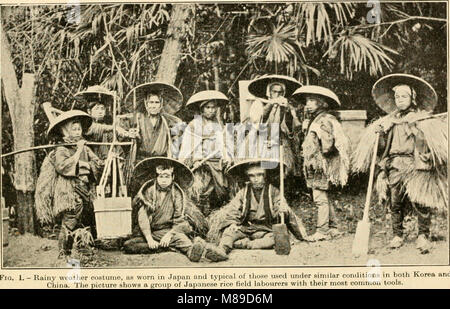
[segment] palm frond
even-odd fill
[[[330,3],[326,4],[322,3],[300,3],[296,5],[296,12],[295,17],[298,27],[305,32],[305,45],[308,46],[317,42],[321,42],[332,43],[334,36],[334,28],[344,26],[350,18],[355,17],[355,4],[347,3]]]
[[[372,75],[375,76],[383,73],[385,69],[391,69],[395,61],[392,59],[390,54],[395,55],[399,54],[395,50],[391,49],[386,46],[371,40],[370,39],[359,34],[344,34],[337,38],[337,39],[324,55],[324,57],[327,56],[333,57],[334,54],[340,58],[340,72],[346,75],[350,80],[354,73],[362,70],[367,71]]]

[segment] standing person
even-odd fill
[[[160,248],[172,248],[186,255],[191,262],[198,262],[206,250],[205,257],[216,262],[216,247],[207,244],[198,236],[192,242],[188,235],[190,227],[185,217],[186,199],[184,191],[192,182],[193,176],[188,167],[176,160],[162,157],[152,157],[139,164],[140,168],[145,168],[149,180],[143,184],[133,202],[133,208],[137,209],[139,231],[135,233],[135,237],[125,242],[124,247],[126,253],[136,254],[151,253]]]
[[[244,249],[270,249],[274,247],[274,239],[272,225],[280,222],[280,216],[284,214],[286,222],[288,228],[297,239],[302,240],[307,240],[306,230],[303,226],[302,222],[289,207],[278,189],[266,181],[279,173],[279,165],[278,161],[269,160],[247,159],[234,164],[227,172],[234,177],[244,177],[249,180],[241,190],[237,194],[210,222],[211,226],[209,238],[215,239],[221,233],[218,247],[224,254],[229,254],[233,248]]]
[[[278,146],[283,145],[285,150],[284,153],[284,161],[288,168],[288,174],[293,175],[298,175],[301,173],[294,153],[299,151],[294,144],[294,138],[297,134],[301,125],[294,107],[287,100],[298,87],[303,85],[291,77],[279,75],[266,75],[252,81],[248,87],[249,92],[256,97],[249,111],[249,122],[253,125],[247,137],[246,147],[249,148],[245,151],[248,158],[255,158],[278,159]],[[268,137],[262,146],[259,142],[261,138],[261,137]],[[275,128],[279,132],[272,132]],[[257,150],[257,154],[251,153]]]
[[[335,93],[326,88],[318,86],[303,86],[295,91],[292,98],[305,103],[305,112],[308,118],[304,120],[303,129],[305,132],[305,137],[302,144],[303,166],[303,170],[308,188],[312,189],[314,203],[318,210],[316,227],[316,231],[311,240],[317,241],[339,236],[340,234],[334,207],[334,203],[330,203],[328,193],[331,184],[344,186],[347,182],[350,165],[350,143],[340,123],[329,111],[338,107],[341,105],[339,100]]]
[[[62,142],[69,143],[76,143],[76,146],[60,146],[50,153],[44,161],[37,183],[36,194],[36,210],[38,218],[43,222],[52,222],[57,215],[62,217],[61,227],[58,244],[61,257],[70,254],[73,242],[73,232],[77,229],[83,227],[90,227],[92,233],[95,238],[95,228],[92,198],[96,182],[102,162],[85,143],[87,142],[83,137],[83,131],[88,129],[92,121],[91,117],[82,111],[72,110],[64,113],[46,104],[46,113],[49,118],[50,124],[47,134],[50,137],[54,136],[59,137]]]
[[[174,86],[169,84],[158,82],[150,82],[152,83],[141,84],[130,91],[125,100],[130,105],[136,99],[136,107],[135,116],[128,114],[129,126],[133,128],[132,133],[138,140],[136,160],[138,162],[143,159],[158,156],[162,156],[176,158],[179,150],[174,147],[174,142],[179,136],[179,130],[178,126],[182,123],[181,119],[171,114],[176,112],[182,106],[183,97],[180,91]]]
[[[437,103],[437,94],[431,85],[421,78],[407,74],[390,74],[378,80],[372,88],[372,95],[377,105],[388,114],[376,121],[363,132],[359,144],[354,151],[352,168],[354,172],[363,172],[367,170],[376,140],[376,133],[380,134],[379,145],[381,158],[378,164],[380,168],[375,187],[381,200],[388,200],[390,204],[394,237],[388,246],[393,249],[401,247],[404,243],[403,232],[403,221],[409,205],[413,207],[418,217],[419,235],[417,241],[417,249],[423,254],[428,253],[432,247],[430,241],[431,208],[446,209],[448,204],[448,184],[447,180],[448,140],[447,136],[448,126],[446,119],[433,118],[431,114]]]
[[[92,124],[85,133],[85,135],[90,141],[97,142],[113,142],[113,137],[112,112],[111,107],[114,101],[114,96],[115,94],[104,87],[99,85],[95,85],[87,88],[87,89],[76,94],[74,98],[85,102],[88,106],[87,110],[93,120]],[[110,146],[92,146],[92,149],[97,156],[102,160],[106,160]],[[119,137],[132,137],[132,135],[118,125],[116,125],[116,131]],[[123,155],[123,149],[119,147],[118,150],[119,155]]]
[[[222,92],[211,90],[206,91],[202,91],[192,96],[187,102],[186,107],[194,111],[195,115],[194,119],[189,123],[183,135],[179,155],[179,159],[192,169],[194,174],[194,182],[189,191],[189,195],[199,207],[205,216],[208,216],[212,208],[220,207],[228,199],[227,184],[227,180],[224,175],[225,168],[227,168],[230,161],[225,142],[225,131],[218,118],[218,108],[228,103],[228,99]]]

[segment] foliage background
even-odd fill
[[[208,89],[220,89],[233,100],[227,115],[228,120],[240,119],[233,111],[238,113],[238,80],[251,79],[263,73],[275,73],[291,75],[305,83],[322,85],[333,89],[343,102],[343,109],[366,109],[370,120],[381,115],[381,110],[374,105],[370,93],[372,85],[380,76],[393,72],[411,73],[424,78],[434,86],[439,96],[438,112],[447,111],[447,42],[446,3],[381,3],[379,23],[370,23],[369,8],[366,3],[329,3],[241,4],[196,4],[189,19],[184,24],[182,41],[184,50],[175,84],[180,88],[186,100],[197,91]],[[75,93],[91,85],[102,84],[116,91],[121,99],[136,85],[154,80],[163,48],[172,8],[171,4],[108,4],[108,5],[81,5],[79,20],[70,6],[26,6],[2,8],[2,22],[10,42],[19,83],[23,72],[35,72],[37,85],[34,103],[36,107],[35,126],[35,144],[47,144],[45,133],[48,123],[45,115],[39,107],[42,102],[50,101],[55,107],[65,110],[84,107],[74,103],[73,97]],[[13,139],[8,109],[2,92],[2,153],[12,151]],[[7,170],[11,170],[13,157],[2,161]],[[186,122],[192,116],[183,110],[178,114]],[[37,167],[42,161],[46,152],[40,151],[37,155]]]

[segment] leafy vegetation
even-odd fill
[[[275,73],[293,76],[305,84],[317,84],[334,89],[343,103],[343,109],[366,109],[370,120],[382,113],[373,103],[370,92],[375,79],[390,72],[405,72],[421,76],[435,87],[439,97],[438,113],[447,110],[446,72],[447,34],[446,4],[434,2],[398,3],[380,3],[378,23],[374,22],[373,10],[364,3],[302,3],[224,4],[196,4],[180,30],[185,34],[179,39],[183,46],[175,84],[180,88],[186,99],[199,90],[219,89],[233,100],[227,111],[228,120],[238,119],[238,81],[251,79],[264,73]],[[13,59],[19,83],[24,72],[35,73],[37,86],[34,101],[36,105],[35,128],[35,144],[47,143],[45,132],[48,122],[39,105],[47,100],[61,110],[86,107],[76,105],[72,95],[90,85],[101,84],[115,91],[121,99],[136,85],[155,79],[165,43],[173,9],[171,4],[90,4],[81,6],[77,15],[77,7],[55,5],[2,7],[2,23],[11,45]],[[11,121],[2,92],[2,152],[10,152],[12,146]],[[178,115],[187,121],[193,116],[182,110]],[[41,152],[36,154],[38,168],[46,154]],[[12,157],[2,162],[11,171]]]

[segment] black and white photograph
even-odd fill
[[[87,3],[77,2],[1,5],[1,157],[2,269],[63,269],[75,264],[82,269],[234,268],[319,267],[449,265],[448,166],[448,1],[408,1],[368,1],[208,2],[119,2]]]

